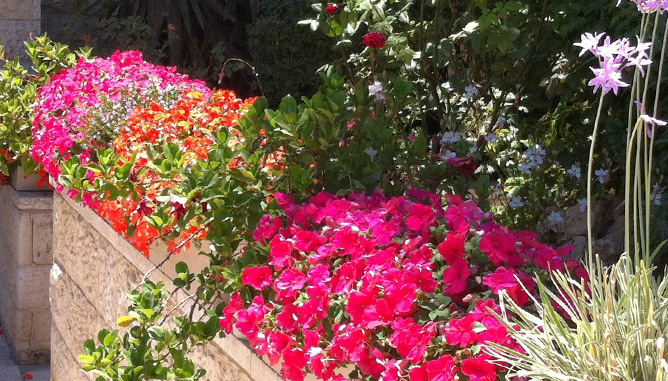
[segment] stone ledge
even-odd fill
[[[8,197],[16,207],[18,209],[24,211],[51,211],[53,208],[53,191],[49,190],[31,191],[18,191],[10,186],[0,187],[0,197]]]

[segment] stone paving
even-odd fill
[[[50,377],[49,364],[20,365],[16,363],[12,357],[11,351],[5,333],[0,325],[0,381],[22,381],[26,380],[41,381],[49,381]]]

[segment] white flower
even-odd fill
[[[640,117],[644,122],[650,124],[660,126],[667,126],[668,122],[643,114]]]
[[[465,87],[465,95],[466,99],[470,101],[474,96],[478,94],[478,90],[475,86],[469,85]]]
[[[598,181],[602,184],[603,184],[607,183],[610,179],[610,175],[609,170],[606,170],[602,168],[595,171],[595,175],[598,177]]]
[[[308,351],[307,353],[309,357],[314,357],[321,353],[324,350],[320,347],[316,347],[311,347]]]
[[[170,203],[175,204],[179,204],[184,205],[187,203],[188,199],[187,197],[183,197],[172,194],[170,194]]]
[[[440,144],[443,145],[459,142],[462,138],[462,134],[458,132],[446,131],[440,141]]]
[[[496,145],[498,141],[498,138],[496,134],[492,133],[489,134],[484,137],[484,138],[486,142],[492,145]]]
[[[564,220],[562,213],[560,212],[553,211],[547,218],[549,221],[556,222],[563,222]]]
[[[571,177],[576,178],[581,178],[581,169],[579,166],[573,165],[572,165],[570,169],[567,170],[567,172]]]
[[[373,160],[377,155],[378,153],[378,151],[370,147],[363,152],[367,153]]]
[[[524,206],[525,204],[520,197],[512,197],[511,201],[509,202],[509,206],[514,209],[519,208]]]
[[[384,100],[386,99],[384,95],[381,93],[385,90],[381,82],[377,81],[376,80],[373,84],[368,87],[370,95],[375,97],[378,100]]]
[[[579,208],[580,212],[584,212],[586,210],[587,206],[587,200],[586,198],[582,198],[578,200]]]

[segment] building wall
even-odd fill
[[[5,47],[5,53],[7,57],[12,58],[19,56],[24,57],[25,46],[23,44],[24,41],[29,40],[31,35],[38,35],[41,29],[40,25],[41,21],[41,0],[0,0],[0,40]]]

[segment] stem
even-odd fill
[[[647,240],[648,241],[647,254],[651,256],[650,251],[649,243],[651,236],[651,229],[649,229],[650,223],[651,193],[650,189],[652,181],[651,182],[653,163],[653,154],[655,131],[655,125],[651,126],[652,132],[649,143],[649,149],[646,182],[647,180],[645,205],[646,209]],[[663,69],[667,46],[668,46],[668,19],[664,27],[664,32],[660,59],[656,82],[656,86],[654,104],[652,117],[657,117]],[[649,77],[649,68],[647,74]]]
[[[600,98],[595,121],[590,148],[588,167],[587,190],[587,224],[588,246],[588,257],[589,265],[593,265],[593,245],[592,241],[593,237],[592,216],[591,210],[592,198],[592,185],[593,165],[593,161],[595,149],[596,137],[601,117],[601,114],[604,96],[605,95],[602,91]]]
[[[631,169],[633,150],[634,145],[632,143],[641,125],[641,120],[639,117],[633,128],[629,129],[630,137],[627,143],[626,164],[625,168],[626,172],[625,179],[625,251],[627,255],[631,255],[630,246],[630,228],[631,214],[630,216],[631,206],[630,200],[631,192]],[[635,256],[633,257],[637,259],[639,257]]]

